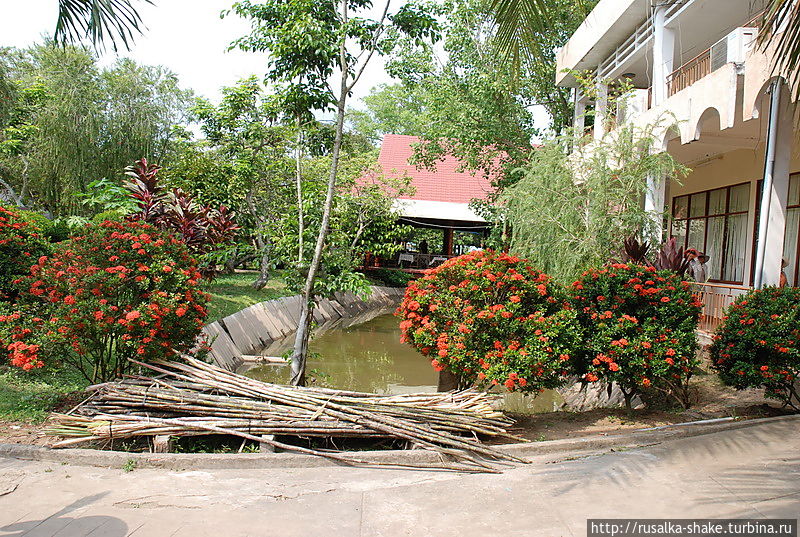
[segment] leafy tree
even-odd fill
[[[381,84],[371,90],[370,94],[362,99],[367,110],[353,109],[348,109],[348,120],[354,130],[365,137],[373,144],[378,143],[385,134],[395,134],[421,136],[425,134],[429,127],[431,119],[427,112],[427,105],[425,97],[421,91],[403,84],[395,84],[391,85]]]
[[[304,384],[305,369],[316,280],[331,223],[331,217],[343,140],[345,112],[348,98],[373,56],[390,52],[401,34],[417,40],[432,36],[436,29],[435,20],[416,4],[409,2],[390,14],[388,0],[380,10],[378,18],[368,18],[373,4],[368,0],[347,1],[271,0],[261,3],[243,0],[233,4],[233,12],[252,21],[252,32],[233,44],[245,50],[268,51],[271,59],[267,78],[287,84],[290,97],[286,102],[292,103],[297,117],[303,113],[336,107],[335,133],[330,158],[330,164],[321,219],[313,256],[307,269],[299,324],[292,359],[292,383]],[[335,90],[328,81],[337,74],[338,86]]]
[[[388,64],[388,71],[402,80],[409,100],[418,102],[422,112],[421,122],[426,126],[421,133],[425,141],[415,151],[419,165],[434,168],[438,160],[446,155],[452,155],[462,160],[466,168],[494,174],[501,184],[505,182],[507,173],[526,158],[531,148],[531,139],[537,132],[529,109],[536,101],[527,82],[515,80],[510,69],[496,62],[490,28],[486,24],[488,4],[482,0],[445,0],[436,8],[446,19],[442,24],[442,54],[430,46],[422,46],[406,40]],[[393,98],[389,93],[384,100]],[[446,61],[439,60],[441,54]]]
[[[571,134],[553,138],[532,154],[532,159],[523,169],[523,176],[518,183],[506,190],[500,200],[506,209],[505,214],[513,232],[512,251],[528,258],[541,269],[563,281],[572,281],[586,268],[603,264],[613,255],[622,237],[641,235],[653,242],[653,216],[642,207],[641,200],[647,189],[647,178],[652,175],[676,178],[686,173],[686,169],[678,163],[667,153],[653,153],[655,141],[651,126],[641,131],[629,125],[618,129],[615,137],[587,146],[584,138]],[[573,154],[568,153],[567,148],[574,148]]]
[[[89,183],[101,179],[120,178],[126,165],[142,157],[161,163],[169,151],[176,136],[174,125],[185,122],[190,93],[179,87],[175,75],[160,67],[139,66],[126,58],[105,69],[99,68],[94,57],[86,50],[73,47],[60,48],[42,44],[27,50],[6,50],[2,55],[15,96],[6,125],[0,124],[0,177],[13,192],[16,204],[35,207],[55,216],[88,215],[88,207],[76,196],[87,192]]]
[[[273,251],[275,239],[279,232],[281,221],[293,208],[291,197],[291,171],[295,168],[290,157],[292,129],[282,121],[278,106],[279,102],[275,95],[265,95],[254,76],[239,82],[236,86],[224,88],[222,102],[217,107],[201,99],[193,109],[200,121],[209,146],[218,152],[212,165],[224,170],[211,175],[214,186],[225,190],[221,197],[227,198],[231,206],[242,214],[247,214],[254,250],[250,249],[260,260],[260,276],[253,284],[258,289],[266,285],[275,262]],[[209,184],[204,180],[204,188],[198,189],[207,191]]]

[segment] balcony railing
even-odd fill
[[[711,73],[711,49],[709,48],[668,75],[667,79],[668,97],[684,89]]]
[[[671,96],[695,83],[723,65],[730,62],[743,62],[745,55],[757,33],[763,16],[763,12],[755,15],[746,23],[732,32],[714,45],[682,65],[667,76],[667,95]]]
[[[735,300],[740,295],[752,289],[749,287],[735,285],[708,283],[696,283],[694,284],[698,297],[703,304],[700,322],[698,327],[699,331],[710,334],[716,331],[717,327],[721,324],[728,308]]]

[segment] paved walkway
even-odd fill
[[[104,469],[0,459],[0,536],[206,536],[407,536],[585,536],[587,518],[631,517],[714,518],[796,518],[800,512],[800,431],[793,420],[668,442],[644,448],[573,458],[542,458],[499,475],[461,475],[452,473],[352,468],[330,468],[267,470],[226,470],[179,472],[138,469],[127,474],[120,469]]]

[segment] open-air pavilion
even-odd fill
[[[475,172],[463,169],[463,163],[454,157],[448,156],[436,162],[435,170],[411,164],[415,145],[421,142],[420,137],[388,134],[384,137],[378,162],[383,174],[388,177],[409,177],[413,193],[399,195],[395,201],[395,208],[400,222],[415,228],[414,236],[404,243],[403,250],[392,259],[380,261],[380,265],[400,268],[411,271],[418,271],[435,266],[452,257],[482,246],[490,224],[470,207],[471,200],[485,200],[493,190],[490,177],[485,172]]]

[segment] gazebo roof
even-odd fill
[[[383,140],[378,162],[385,176],[401,177],[405,175],[411,179],[411,184],[415,189],[415,193],[398,196],[397,208],[402,216],[432,219],[443,219],[481,222],[485,221],[467,206],[472,199],[487,199],[492,190],[491,180],[486,173],[461,170],[463,163],[454,157],[448,156],[436,162],[435,171],[408,163],[414,153],[414,144],[422,142],[421,138],[415,136],[386,134]]]

